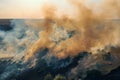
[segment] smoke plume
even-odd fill
[[[92,5],[87,3],[86,4],[87,0],[81,1],[83,0],[66,0],[71,7],[72,11],[72,16],[71,14],[59,11],[59,9],[56,5],[47,3],[42,6],[41,11],[42,16],[43,14],[43,19],[39,20],[11,20],[11,24],[12,28],[8,31],[4,31],[0,30],[0,59],[5,58],[10,58],[12,57],[10,65],[5,67],[5,72],[0,75],[0,80],[4,80],[12,74],[16,74],[17,70],[18,72],[17,76],[18,75],[24,70],[25,70],[29,67],[34,66],[37,64],[33,64],[38,60],[33,59],[37,57],[41,62],[41,66],[44,58],[47,64],[49,64],[53,62],[53,65],[55,65],[63,67],[70,64],[71,63],[71,59],[67,61],[69,62],[64,63],[64,58],[72,58],[77,55],[85,51],[90,52],[94,55],[89,56],[82,61],[82,63],[78,63],[78,65],[75,70],[75,72],[80,71],[84,69],[91,68],[96,65],[99,61],[102,65],[104,61],[101,58],[102,55],[99,51],[105,50],[105,53],[110,52],[111,52],[115,59],[113,62],[112,68],[108,64],[107,68],[110,67],[110,70],[119,65],[120,41],[120,19],[120,7],[119,0],[108,0],[104,1],[102,0],[99,5]],[[20,63],[20,71],[18,68],[19,64],[17,63]],[[111,49],[106,49],[106,47],[110,48]],[[70,73],[74,73],[74,69],[73,68],[73,72]],[[60,63],[58,62],[63,59]],[[116,48],[111,48],[111,47],[115,47]],[[105,66],[102,67],[106,67],[106,64]],[[12,63],[15,62],[14,64]]]
[[[117,0],[112,1],[114,0],[101,1],[100,5],[99,6],[87,6],[85,2],[87,1],[78,0],[74,1],[75,0],[67,0],[68,2],[74,9],[73,11],[75,12],[73,16],[69,15],[70,14],[65,14],[61,12],[58,15],[59,8],[53,4],[49,4],[49,6],[46,2],[45,6],[42,7],[42,12],[44,19],[45,20],[41,23],[39,22],[35,23],[42,26],[40,27],[42,30],[40,33],[41,36],[37,42],[35,42],[28,52],[25,59],[27,60],[34,55],[41,49],[47,48],[51,51],[48,52],[58,57],[59,58],[64,58],[70,56],[74,56],[81,52],[86,51],[96,53],[97,49],[103,49],[107,46],[119,46],[119,37],[120,29],[119,21],[118,21],[120,17],[120,11],[119,9],[120,5],[117,1]],[[56,43],[52,38],[51,40],[51,36],[60,37],[62,33],[61,33],[56,36],[54,35],[56,34],[54,26],[58,28],[62,27],[66,32],[74,31],[75,32],[72,36],[72,37],[62,40]],[[33,25],[34,24],[30,24],[30,22],[27,23],[31,25]],[[94,8],[96,7],[96,9]],[[67,32],[66,34],[68,34]],[[62,36],[64,36],[63,34]],[[59,30],[58,31],[59,33]]]

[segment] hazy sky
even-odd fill
[[[43,3],[47,2],[48,3],[52,3],[56,5],[58,6],[56,7],[58,7],[60,11],[68,12],[71,11],[72,13],[72,9],[71,6],[65,1],[67,0],[0,0],[0,18],[39,18],[41,17],[41,13],[40,9],[42,5],[46,5]],[[87,3],[91,3],[101,1],[99,0],[87,0]]]

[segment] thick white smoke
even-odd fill
[[[0,44],[0,55],[1,65],[1,69],[2,69],[5,71],[1,73],[0,76],[0,80],[5,80],[11,76],[14,75],[19,75],[22,71],[26,69],[27,68],[26,66],[28,65],[23,64],[24,60],[23,62],[23,58],[26,54],[28,52],[26,51],[30,49],[29,48],[38,38],[38,31],[29,26],[26,25],[26,20],[13,20],[9,21],[12,23],[10,25],[13,29],[6,31],[0,30],[0,39],[1,37]],[[6,61],[8,62],[3,62]]]
[[[29,48],[30,44],[31,45],[37,40],[38,36],[38,32],[35,30],[32,29],[34,28],[29,27],[26,25],[26,21],[24,20],[11,20],[11,25],[13,28],[12,30],[6,31],[0,31],[0,36],[2,39],[1,46],[0,44],[1,49],[0,50],[0,54],[3,56],[0,56],[1,58],[8,57],[16,57],[22,55],[20,56],[24,55]]]

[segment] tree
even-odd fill
[[[66,78],[65,77],[61,75],[57,75],[54,79],[55,80],[66,80]]]
[[[44,77],[44,80],[53,80],[53,78],[51,74],[50,73],[48,74]]]

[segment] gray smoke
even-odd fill
[[[23,20],[11,20],[10,22],[12,23],[8,26],[12,26],[14,28],[12,29],[7,31],[1,30],[0,31],[0,56],[1,54],[0,58],[1,64],[2,65],[4,66],[2,67],[2,66],[0,67],[1,69],[3,68],[5,70],[0,74],[0,80],[4,80],[11,76],[16,75],[17,75],[25,69],[28,67],[24,67],[27,65],[22,63],[24,62],[22,58],[26,55],[26,51],[28,50],[30,45],[36,41],[38,37],[38,33],[37,31],[32,29],[32,28],[27,26],[25,22],[27,21]],[[5,62],[7,63],[4,63]]]

